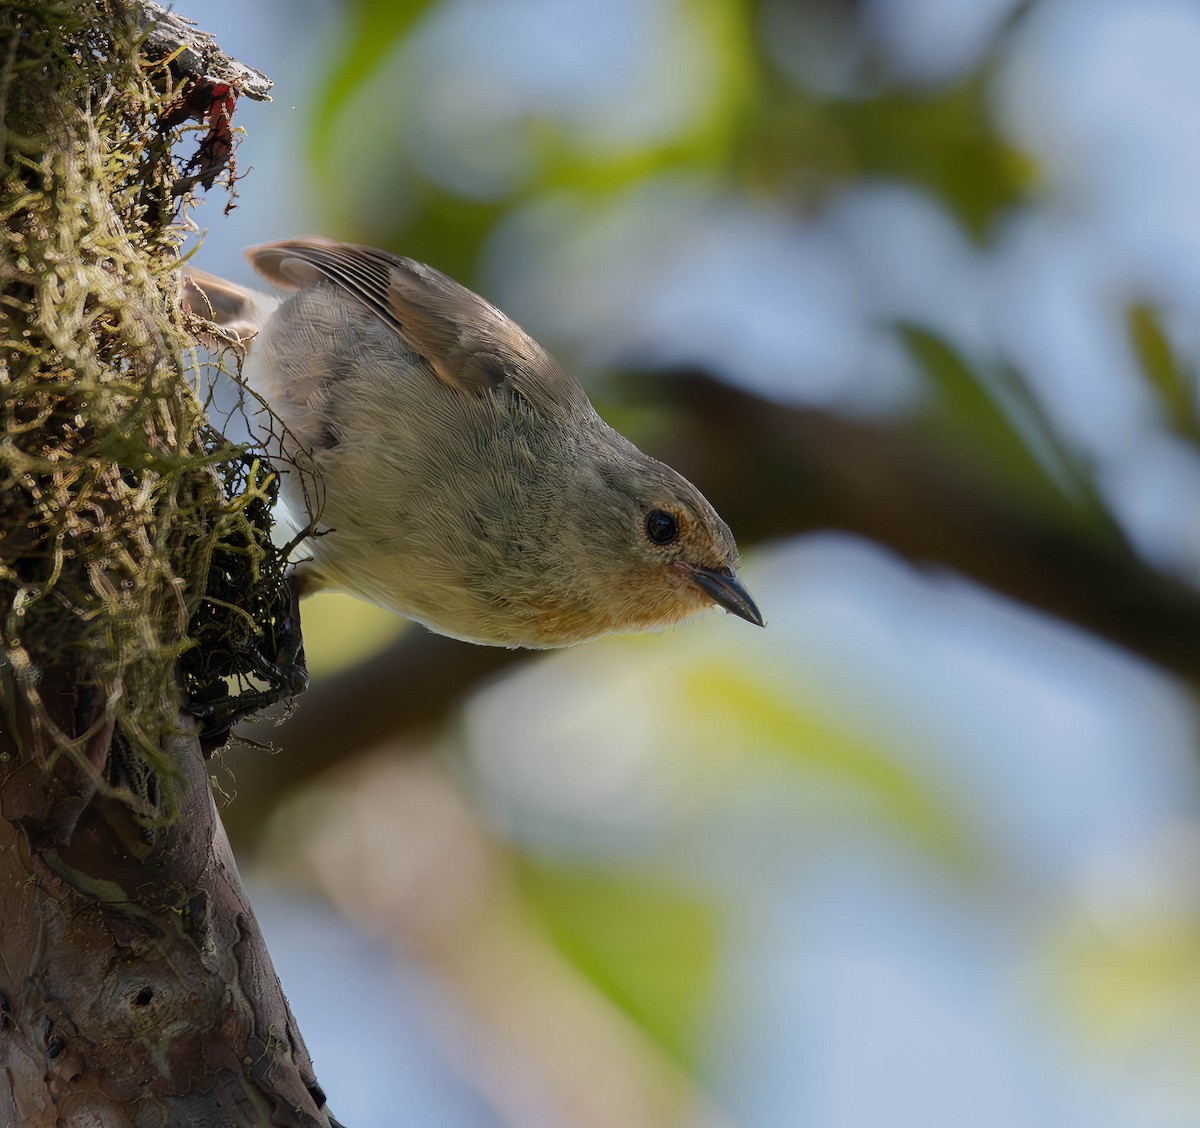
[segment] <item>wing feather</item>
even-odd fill
[[[592,409],[582,388],[518,325],[477,295],[432,267],[373,248],[310,236],[252,247],[245,253],[257,271],[280,289],[292,291],[328,282],[359,301],[395,331],[408,349],[420,356],[438,379],[464,396],[483,396],[504,383],[539,411],[560,416]]]

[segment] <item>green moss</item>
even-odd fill
[[[269,466],[249,477],[241,457],[209,424],[185,360],[192,344],[178,300],[178,254],[186,230],[185,197],[174,190],[185,170],[171,152],[180,130],[159,128],[160,110],[177,93],[166,65],[140,56],[135,16],[124,2],[38,2],[0,6],[0,662],[6,717],[24,714],[37,756],[83,758],[86,737],[113,720],[133,756],[169,784],[168,737],[179,728],[179,657],[198,644],[191,632],[213,584],[249,599],[250,612],[226,614],[224,622],[253,620],[264,580],[281,585],[283,563],[269,545],[270,512],[238,495],[261,497]],[[43,688],[66,680],[89,687],[90,714],[67,726],[44,697]],[[170,816],[172,788],[159,787],[157,805],[123,787],[121,795],[151,817]],[[190,690],[230,668],[219,658],[193,663]],[[218,647],[213,618],[207,616],[204,645]]]

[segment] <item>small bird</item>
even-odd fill
[[[737,575],[738,551],[728,528],[693,484],[644,453],[600,419],[580,385],[519,326],[483,299],[429,266],[372,248],[310,236],[256,246],[245,253],[256,270],[288,297],[281,300],[190,269],[185,272],[184,305],[234,339],[250,339],[242,375],[283,424],[282,454],[302,472],[286,473],[280,494],[299,528],[312,522],[311,557],[295,565],[300,592],[340,589],[457,639],[507,647],[556,648],[611,633],[668,627],[715,604],[761,627],[764,619]]]

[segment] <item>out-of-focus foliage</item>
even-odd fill
[[[973,367],[951,345],[920,327],[900,325],[897,330],[937,393],[925,424],[944,440],[964,445],[1032,507],[1049,507],[1059,519],[1123,542],[1123,537],[1093,481],[1091,467],[1063,441],[1028,382],[1011,365],[999,364],[991,371],[980,365]]]
[[[721,924],[717,906],[706,896],[694,894],[640,871],[592,870],[531,862],[520,874],[523,892],[540,916],[557,945],[603,993],[624,1007],[676,1056],[692,1065],[700,1064],[705,1048],[701,1034],[715,981]]]
[[[1165,423],[1182,438],[1200,447],[1200,420],[1198,416],[1195,374],[1183,366],[1164,330],[1160,317],[1152,306],[1135,302],[1128,310],[1129,333],[1143,374],[1158,398]]]
[[[946,484],[972,502],[960,464],[995,491],[977,521],[1002,509],[1136,568],[1139,554],[1193,580],[1200,574],[1200,418],[1195,377],[1200,349],[1196,240],[1161,217],[1192,197],[1185,127],[1200,116],[1200,90],[1189,85],[1200,20],[1185,2],[1092,0],[619,0],[454,0],[397,4],[348,0],[333,60],[315,84],[305,137],[325,231],[427,260],[481,290],[557,351],[617,426],[655,452],[680,437],[669,407],[627,403],[616,369],[697,368],[782,406],[845,412],[945,463]],[[1152,1065],[1166,1047],[1195,1046],[1193,941],[1200,917],[1187,864],[1200,798],[1191,699],[1158,673],[1034,614],[862,544],[819,539],[748,549],[748,576],[769,620],[765,636],[723,621],[546,656],[471,694],[449,736],[482,819],[522,858],[516,889],[563,956],[653,1038],[719,1090],[745,1125],[918,1123],[1144,1125],[1192,1124],[1200,1099],[1193,1070]],[[333,602],[306,622],[310,658],[353,650]],[[885,472],[859,489],[916,521],[928,499],[903,495]],[[1141,141],[1175,136],[1175,163]],[[777,505],[809,488],[779,477]],[[714,444],[695,465],[732,457]]]
[[[979,73],[959,86],[933,91],[898,91],[885,82],[876,95],[828,99],[779,82],[758,101],[741,162],[752,187],[776,195],[794,195],[798,188],[812,187],[821,203],[848,184],[867,178],[900,179],[931,191],[951,209],[975,237],[983,238],[996,220],[1021,199],[1033,173],[1026,160],[990,128],[986,76]]]
[[[983,859],[970,831],[930,782],[848,726],[831,720],[819,704],[788,679],[775,684],[759,668],[733,673],[723,661],[689,668],[685,655],[678,655],[674,664],[681,691],[679,710],[681,716],[703,718],[703,727],[687,735],[714,756],[724,749],[738,749],[738,756],[778,758],[814,777],[824,776],[856,798],[856,803],[871,821],[922,848],[951,871],[967,876],[977,873]]]

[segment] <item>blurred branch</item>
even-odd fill
[[[679,420],[680,431],[664,457],[696,480],[742,538],[752,541],[824,529],[844,530],[877,541],[918,565],[950,568],[988,588],[1071,623],[1151,661],[1200,687],[1200,591],[1157,571],[1113,538],[1094,536],[1002,488],[977,461],[958,451],[897,430],[770,402],[699,374],[679,374],[654,381],[653,391]]]
[[[315,685],[298,700],[294,713],[278,728],[264,733],[261,726],[248,725],[240,731],[249,738],[269,740],[285,749],[285,754],[267,759],[258,751],[233,750],[224,753],[236,775],[236,799],[223,812],[224,823],[237,847],[255,842],[266,815],[289,788],[311,778],[332,765],[401,734],[408,735],[436,728],[472,687],[532,652],[470,645],[413,627],[379,654]]]

